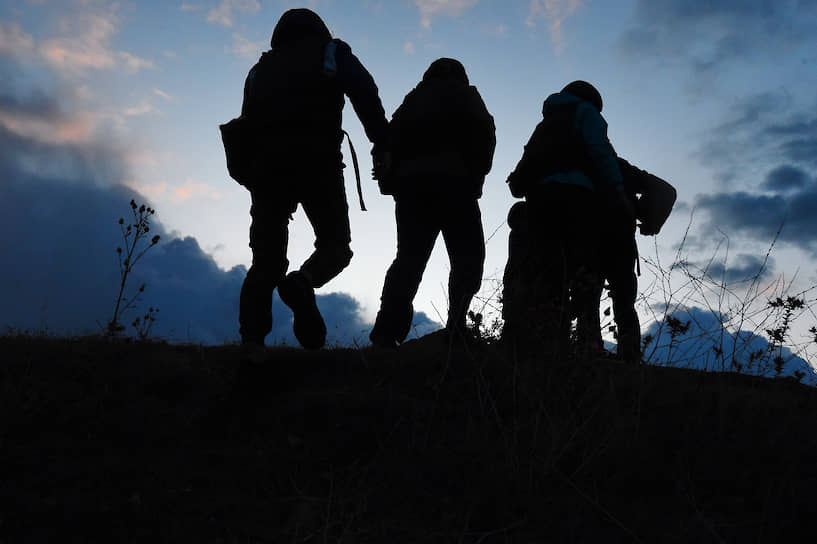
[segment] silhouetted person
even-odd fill
[[[243,285],[240,298],[240,333],[244,343],[261,344],[272,327],[271,302],[273,290],[277,285],[280,299],[294,311],[294,335],[305,348],[319,348],[325,343],[326,327],[315,302],[314,288],[324,285],[348,265],[352,257],[347,203],[344,188],[342,155],[340,149],[343,135],[341,125],[344,94],[348,96],[371,142],[376,161],[388,153],[388,125],[375,82],[344,41],[333,38],[318,15],[307,9],[292,9],[283,14],[272,34],[271,47],[250,71],[245,84],[242,115],[258,125],[260,148],[249,187],[252,198],[250,238],[253,260]],[[302,206],[315,232],[315,250],[299,269],[287,275],[288,223],[298,204]]]
[[[448,332],[464,333],[468,308],[473,297],[480,287],[485,254],[484,237],[478,200],[481,196],[485,176],[490,171],[496,142],[494,122],[476,88],[470,85],[465,69],[459,61],[442,57],[431,64],[420,82],[406,97],[393,116],[390,127],[393,154],[391,171],[380,180],[381,192],[394,196],[397,231],[397,255],[387,272],[381,298],[381,305],[370,338],[374,345],[394,347],[405,339],[409,332],[413,316],[413,301],[438,234],[442,233],[450,261],[449,304],[446,328]]]
[[[603,348],[599,318],[598,303],[604,281],[608,283],[616,326],[617,347],[616,358],[629,362],[641,362],[641,336],[640,323],[635,307],[637,292],[637,280],[636,271],[638,255],[635,224],[628,228],[623,225],[605,232],[600,255],[600,278],[592,308],[582,315],[596,318],[585,326],[597,335],[590,348],[590,354],[602,352]],[[677,196],[676,190],[666,181],[619,158],[618,162],[626,192],[634,208],[640,233],[645,236],[657,234],[669,216]]]
[[[529,288],[530,315],[506,321],[503,336],[510,343],[552,359],[567,355],[571,320],[575,307],[581,312],[589,312],[599,279],[599,226],[602,213],[613,228],[627,229],[634,221],[633,212],[624,190],[615,152],[607,136],[607,124],[601,115],[602,99],[598,91],[586,81],[575,81],[545,100],[542,112],[543,118],[534,131],[517,166],[506,181],[514,197],[525,197],[527,202],[527,226],[532,242],[531,266],[536,276]],[[585,328],[578,328],[578,343],[585,345],[595,336]],[[587,316],[581,322],[589,323]]]
[[[601,239],[598,264],[599,274],[594,296],[587,301],[590,306],[585,313],[573,307],[572,314],[578,316],[577,327],[589,341],[589,345],[583,346],[580,355],[591,358],[604,353],[599,314],[599,301],[604,281],[608,282],[617,329],[617,358],[632,362],[640,361],[640,324],[635,308],[637,291],[636,263],[638,256],[634,229],[608,229],[603,222],[598,234]],[[509,238],[509,255],[504,276],[503,317],[510,332],[536,320],[531,291],[537,276],[532,242],[527,223],[527,202],[518,202],[509,210],[508,221],[511,231]],[[624,186],[640,222],[638,227],[642,235],[653,235],[658,233],[668,217],[676,198],[676,190],[665,181],[618,158]]]

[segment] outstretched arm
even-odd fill
[[[362,124],[369,140],[374,144],[375,150],[379,149],[386,150],[390,147],[388,135],[388,124],[382,104],[378,94],[378,89],[371,75],[352,52],[350,46],[341,40],[335,40],[336,46],[335,56],[337,67],[337,74],[344,93],[348,96],[356,113]]]

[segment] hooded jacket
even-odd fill
[[[513,196],[524,197],[531,187],[536,184],[565,183],[605,192],[612,191],[622,185],[622,177],[618,166],[616,153],[607,136],[607,124],[595,105],[565,91],[548,96],[542,107],[543,120],[538,124],[524,150],[523,157],[507,180]]]
[[[384,110],[373,79],[344,41],[332,38],[323,21],[313,12],[307,9],[294,9],[286,12],[275,27],[271,40],[271,49],[265,52],[249,72],[245,82],[242,115],[251,119],[259,126],[265,154],[277,161],[290,162],[294,160],[303,163],[306,156],[312,160],[330,157],[340,163],[340,145],[342,138],[342,111],[344,104],[344,95],[348,96],[371,142],[377,147],[388,148],[388,128]]]
[[[476,88],[470,85],[464,69],[457,60],[443,58],[432,63],[421,81],[406,97],[394,113],[390,124],[396,185],[395,197],[413,194],[426,195],[431,191],[446,192],[471,198],[481,197],[485,177],[491,168],[496,143],[494,121]]]

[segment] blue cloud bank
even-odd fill
[[[766,338],[749,331],[728,331],[722,324],[728,322],[728,316],[721,316],[711,311],[696,307],[679,308],[661,322],[653,322],[642,337],[651,337],[643,356],[650,364],[719,372],[723,371],[736,372],[769,377],[794,377],[811,386],[817,386],[817,374],[810,364],[787,348],[779,349],[771,346]],[[688,328],[674,338],[668,323],[672,317],[682,326]],[[775,367],[774,360],[779,354],[784,362],[779,373]]]

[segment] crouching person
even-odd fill
[[[470,85],[466,72],[461,63],[453,59],[441,58],[432,63],[415,89],[410,92],[395,112],[390,125],[392,148],[391,169],[379,177],[381,192],[394,196],[397,231],[397,255],[387,272],[381,298],[381,304],[370,338],[374,346],[393,347],[403,342],[409,332],[413,317],[413,302],[437,236],[442,233],[450,261],[449,302],[446,330],[458,336],[465,333],[467,309],[481,284],[485,254],[483,230],[478,200],[481,196],[485,176],[490,171],[496,142],[494,122],[476,88]]]

